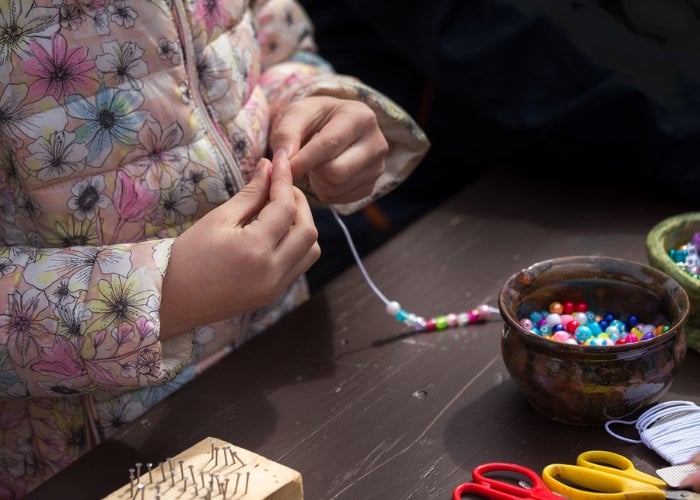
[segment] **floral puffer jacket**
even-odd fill
[[[351,77],[334,74],[315,54],[308,18],[293,0],[91,0],[0,0],[0,232],[3,242],[0,253],[0,498],[19,497],[72,461],[124,423],[138,416],[225,352],[261,330],[307,297],[303,280],[269,308],[159,341],[159,295],[173,239],[209,210],[233,196],[246,183],[259,159],[266,154],[268,132],[287,103],[309,95],[327,95],[364,101],[374,109],[390,146],[387,168],[371,197],[338,210],[352,212],[394,187],[416,166],[428,147],[424,134],[398,106]]]

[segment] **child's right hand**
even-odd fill
[[[316,229],[306,197],[293,184],[289,163],[283,151],[273,156],[273,164],[265,159],[261,160],[252,180],[230,200],[208,213],[175,240],[163,284],[161,304],[161,338],[188,330],[198,325],[225,319],[270,304],[296,279],[308,270],[320,255]]]

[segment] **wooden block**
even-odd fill
[[[163,500],[195,498],[257,500],[303,500],[303,487],[301,474],[297,471],[252,452],[216,438],[207,438],[161,464],[153,464],[149,474],[147,462],[142,463],[140,467],[140,479],[137,478],[136,465],[134,465],[134,479],[104,498],[109,500],[146,499],[159,499]]]

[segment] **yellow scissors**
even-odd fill
[[[628,458],[612,452],[592,450],[581,453],[577,458],[576,465],[566,464],[551,464],[545,467],[542,473],[542,479],[549,489],[571,500],[657,500],[669,499],[700,500],[700,494],[684,490],[670,490],[665,482],[658,478],[637,470]]]

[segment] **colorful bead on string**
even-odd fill
[[[680,269],[696,279],[700,279],[700,258],[698,254],[700,250],[700,232],[694,234],[691,240],[686,244],[678,248],[672,248],[669,252],[669,256]]]
[[[534,311],[519,320],[520,325],[532,333],[556,342],[577,345],[608,346],[635,343],[652,339],[668,331],[670,325],[662,324],[656,325],[642,323],[636,315],[630,315],[624,320],[611,314],[601,314],[590,311],[587,304],[582,302],[578,303],[553,301],[546,310]]]
[[[397,320],[417,331],[423,331],[430,332],[438,330],[444,330],[451,327],[462,327],[467,325],[486,321],[492,312],[498,312],[498,310],[488,305],[481,305],[467,312],[457,313],[451,313],[444,315],[431,318],[425,318],[409,312],[402,308],[399,302],[395,301],[388,301],[386,305],[386,312]]]
[[[416,331],[424,331],[429,332],[446,329],[452,327],[460,327],[486,321],[492,313],[498,314],[499,310],[493,306],[481,305],[469,311],[456,314],[452,313],[445,315],[428,318],[421,317],[402,308],[399,302],[388,300],[369,276],[356,249],[350,233],[335,209],[331,206],[331,212],[344,234],[354,258],[365,280],[373,291],[384,303],[388,314]]]

